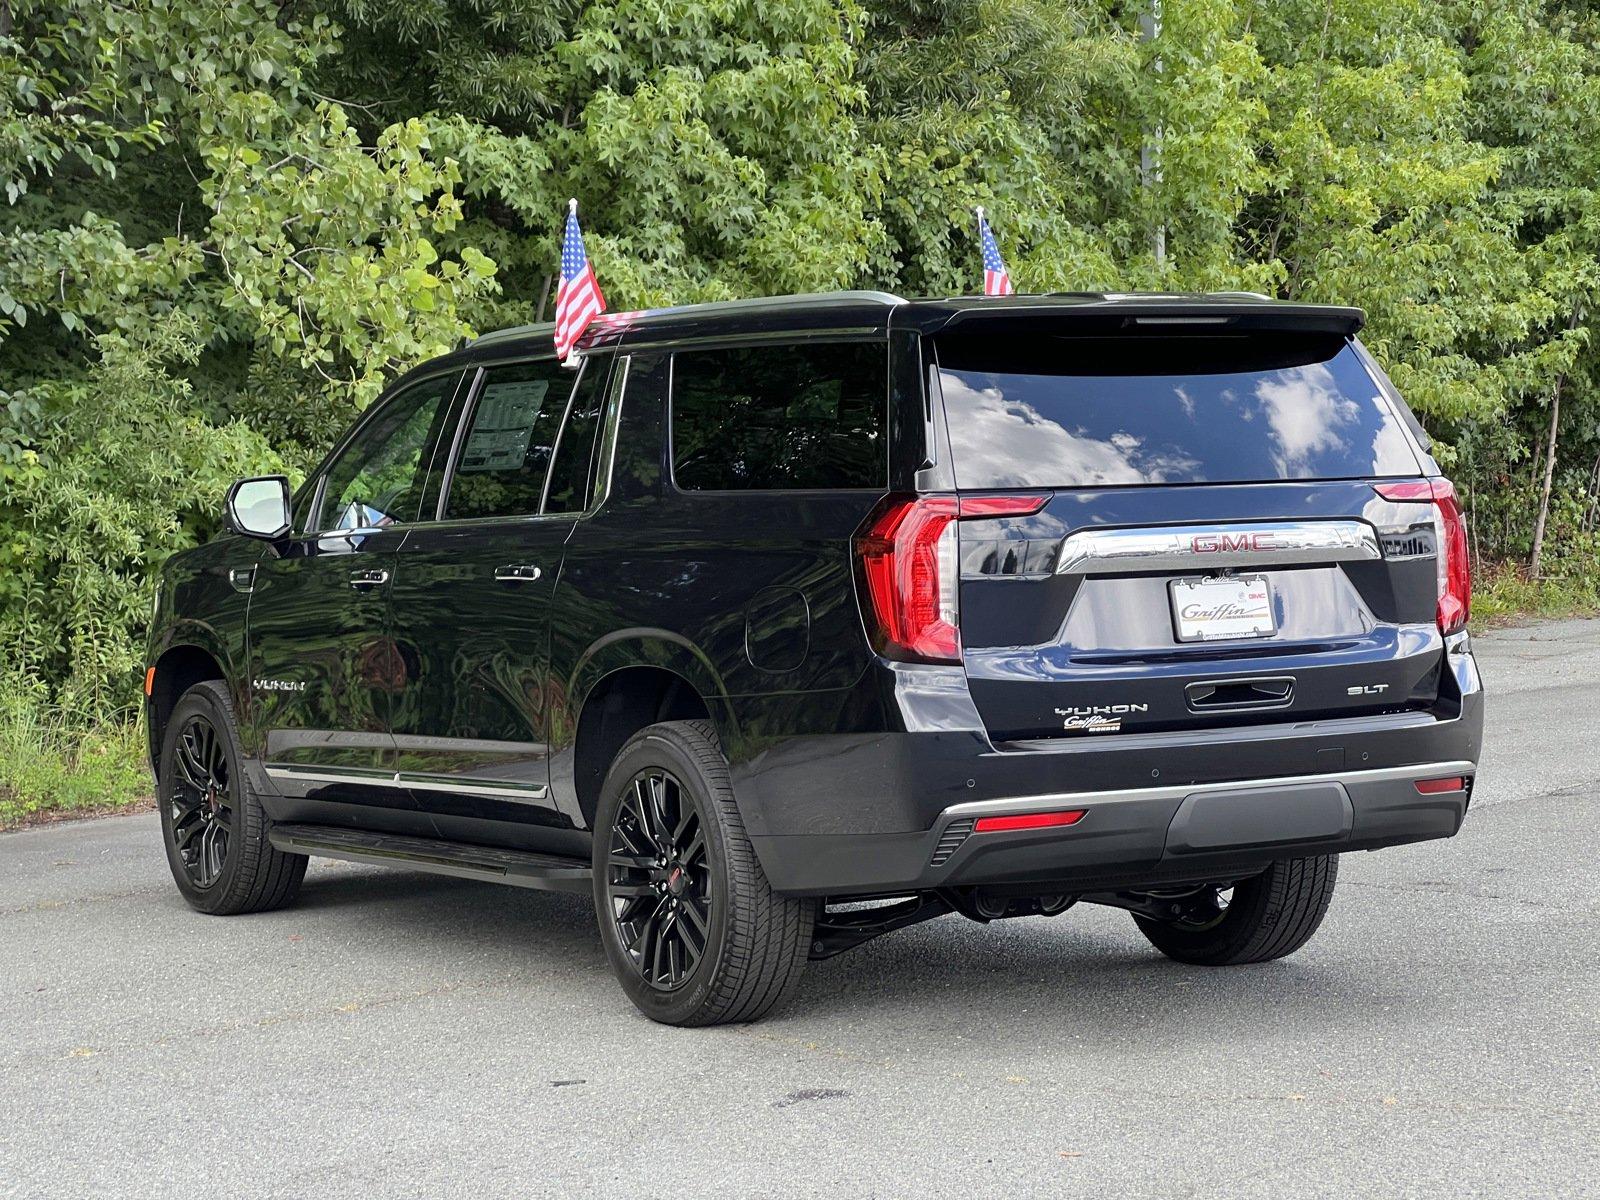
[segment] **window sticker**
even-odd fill
[[[532,432],[550,386],[549,380],[534,380],[497,382],[487,385],[479,402],[477,414],[458,468],[459,472],[491,472],[520,470],[526,458]]]

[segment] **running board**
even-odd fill
[[[278,824],[270,827],[269,840],[280,851],[397,867],[542,890],[588,893],[592,885],[592,867],[584,860],[520,851],[314,825]]]

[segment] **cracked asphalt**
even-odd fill
[[[299,903],[283,912],[218,920],[190,912],[170,884],[153,815],[111,818],[0,836],[0,1196],[494,1196],[559,1195],[1264,1197],[1600,1197],[1600,719],[1600,620],[1499,632],[1477,640],[1490,700],[1488,746],[1472,814],[1456,840],[1346,857],[1330,917],[1306,949],[1282,962],[1228,971],[1181,967],[1156,956],[1123,913],[1091,908],[984,928],[949,916],[812,967],[792,1008],[759,1026],[701,1031],[664,1029],[636,1016],[610,978],[585,900],[314,859]]]

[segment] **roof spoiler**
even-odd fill
[[[1038,326],[1042,322],[1066,335],[1131,333],[1137,330],[1177,333],[1284,331],[1353,336],[1365,325],[1365,313],[1357,307],[1298,304],[1233,296],[1213,299],[1187,301],[1151,298],[1148,302],[1120,297],[1103,303],[1089,302],[1069,305],[1029,303],[1029,297],[961,309],[950,314],[936,332],[970,324]]]

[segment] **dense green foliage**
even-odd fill
[[[1467,493],[1479,559],[1522,562],[1583,590],[1599,575],[1600,412],[1592,300],[1600,279],[1600,21],[1585,3],[1550,0],[1162,0],[1159,34],[1140,27],[1148,4],[1075,0],[0,0],[0,497],[0,687],[71,712],[114,712],[134,694],[151,567],[212,532],[226,481],[249,470],[303,471],[395,371],[474,332],[546,314],[565,197],[580,196],[591,255],[613,308],[864,285],[917,293],[973,291],[981,279],[970,208],[985,203],[1021,289],[1242,288],[1366,307],[1370,342],[1439,442],[1439,455]]]

